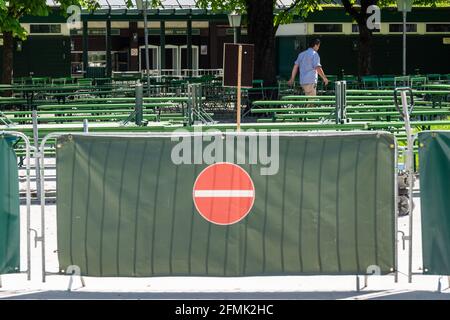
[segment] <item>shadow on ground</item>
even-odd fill
[[[43,291],[13,296],[6,296],[2,299],[14,300],[31,299],[99,299],[152,300],[164,299],[175,300],[192,300],[196,299],[205,300],[229,300],[246,300],[250,299],[265,300],[292,300],[315,299],[327,300],[346,299],[350,299],[405,300],[450,300],[450,293],[442,293],[426,291],[416,291],[393,293],[391,292],[387,295],[383,295],[383,291],[345,292],[115,292],[59,291]]]

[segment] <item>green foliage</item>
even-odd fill
[[[155,8],[160,7],[162,3],[160,0],[151,0],[149,4],[151,4],[147,7]]]
[[[312,12],[322,10],[322,7],[328,5],[332,5],[336,2],[332,0],[294,0],[290,7],[278,8],[274,0],[274,25],[277,26],[283,24],[291,23],[294,19],[296,17],[300,16],[305,17]],[[242,14],[245,14],[245,10],[249,2],[245,0],[197,0],[196,3],[199,8],[208,8],[216,12],[227,12],[236,11]],[[450,0],[414,0],[414,5],[421,6],[435,7],[438,6],[450,6]],[[396,0],[361,0],[361,2],[369,2],[374,3],[380,7],[396,6]],[[348,0],[348,2],[359,10],[359,6],[356,0]]]
[[[225,1],[221,0],[197,0],[196,5],[200,8],[210,8],[212,11],[217,12],[227,11],[232,12],[230,11],[235,11],[239,13],[245,13],[246,4],[246,0],[229,0]]]
[[[412,3],[415,5],[419,6],[438,7],[450,7],[450,0],[416,0]]]
[[[13,36],[18,38],[25,39],[27,35],[26,30],[20,25],[19,21],[24,15],[45,16],[49,14],[50,7],[47,5],[46,0],[0,0],[0,32],[12,32]],[[56,0],[55,3],[60,6],[61,11],[65,13],[67,9],[70,5],[77,5],[90,10],[94,10],[100,7],[98,0]],[[132,4],[132,0],[124,0],[127,5]],[[152,0],[152,3],[159,3],[159,0]]]
[[[325,4],[332,3],[332,0],[295,0],[290,7],[278,8],[274,0],[274,25],[277,26],[283,24],[292,22],[295,16],[306,16],[313,11],[322,9],[321,5]],[[244,0],[197,0],[196,5],[201,8],[208,8],[215,12],[230,12],[235,11],[242,14],[246,14],[246,9],[248,5],[248,1]]]
[[[440,6],[450,6],[450,0],[413,0],[413,6],[430,7],[432,8]],[[350,14],[354,19],[357,16],[361,16],[360,8],[360,4],[357,4],[355,0],[343,0],[344,8],[347,14]],[[366,7],[371,4],[376,5],[381,8],[392,7],[397,7],[397,0],[361,0],[359,3]],[[349,4],[346,8],[345,5],[348,3]]]
[[[283,10],[276,10],[274,19],[275,27],[281,24],[285,24],[293,22],[294,17],[300,16],[305,18],[311,13],[315,11],[321,11],[323,5],[329,4],[333,2],[332,0],[298,0],[294,1],[290,7]]]
[[[414,0],[413,3],[414,6],[425,6],[429,7],[446,6],[450,6],[450,0]],[[394,7],[398,6],[396,0],[370,0],[370,3],[371,2],[375,2],[376,5],[380,7]],[[349,2],[353,5],[357,4],[355,0],[349,0]],[[361,2],[368,2],[369,0],[361,0]]]
[[[418,6],[433,7],[450,6],[450,0],[413,0],[413,6]],[[382,8],[385,7],[397,7],[397,1],[395,0],[371,0],[369,1],[374,2],[375,2],[376,5]],[[355,0],[349,0],[349,2],[353,5],[357,4]],[[369,0],[362,0],[361,2],[368,2]]]
[[[150,8],[156,8],[161,7],[162,3],[162,1],[160,0],[142,0],[147,2],[147,7]],[[135,7],[136,1],[134,0],[124,0],[126,6],[129,8]]]

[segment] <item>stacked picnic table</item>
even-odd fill
[[[96,97],[134,96],[135,89],[131,87],[125,87],[108,84],[99,86],[85,85],[78,85],[70,84],[68,85],[4,85],[0,86],[0,92],[11,92],[13,96],[0,99],[0,105],[5,106],[19,106],[24,110],[30,110],[37,105],[44,102],[57,104],[64,103],[69,100],[88,99]]]
[[[178,96],[172,92],[154,93],[151,98],[145,90],[142,108],[143,119],[149,123],[145,126],[138,126],[133,123],[133,113],[136,102],[134,85],[120,86],[110,83],[94,86],[70,83],[47,86],[37,85],[26,85],[0,86],[0,91],[13,93],[13,97],[1,97],[0,106],[9,106],[0,115],[0,130],[11,130],[23,132],[33,138],[32,109],[37,111],[38,139],[52,132],[74,132],[84,130],[83,121],[89,121],[89,132],[133,132],[170,131],[183,127],[191,131],[196,126],[186,126],[189,99],[184,90]],[[405,139],[404,124],[395,104],[394,91],[390,89],[348,89],[346,99],[346,120],[342,123],[336,123],[336,99],[334,95],[323,95],[315,97],[292,94],[281,96],[263,96],[264,100],[252,101],[251,114],[257,117],[257,123],[243,123],[241,129],[298,131],[339,130],[385,130],[393,132],[401,139]],[[443,83],[426,83],[413,90],[414,100],[414,107],[411,113],[411,124],[418,129],[428,129],[434,126],[450,125],[450,85]],[[221,84],[215,79],[206,84],[203,91],[216,98],[215,102],[219,107],[229,103],[229,99],[219,94],[225,90],[216,90]],[[235,124],[210,124],[205,127],[221,130],[236,129]],[[264,89],[262,85],[247,91],[246,95],[260,92],[264,95]],[[49,149],[55,148],[50,142]]]
[[[278,100],[263,100],[253,102],[252,114],[258,117],[257,122],[268,124],[281,124],[295,127],[295,130],[386,130],[398,134],[400,140],[406,139],[404,132],[404,123],[395,103],[394,90],[370,90],[352,89],[347,91],[345,112],[346,116],[344,123],[336,123],[336,99],[334,95],[318,96],[288,95],[282,97]],[[433,126],[450,126],[450,89],[446,85],[434,86],[427,85],[418,90],[413,90],[414,106],[410,115],[412,126],[418,130],[429,129]],[[410,96],[407,102],[411,103]],[[396,103],[400,105],[400,100]]]
[[[147,131],[156,130],[164,125],[179,124],[183,127],[193,117],[190,98],[185,95],[176,96],[172,94],[149,97],[145,90],[142,105],[142,118],[144,126],[135,125],[136,113],[135,86],[119,86],[112,84],[106,84],[94,86],[81,83],[77,84],[69,84],[31,84],[0,85],[0,92],[11,93],[11,97],[0,97],[0,130],[16,131],[25,132],[32,142],[36,132],[40,139],[48,133],[60,131],[82,131],[85,127],[87,120],[89,131]],[[33,113],[36,113],[37,129],[33,125]],[[212,114],[201,114],[210,117]]]

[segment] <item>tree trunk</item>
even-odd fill
[[[246,3],[247,8],[248,34],[249,43],[253,43],[255,47],[254,74],[254,78],[264,80],[264,86],[272,86],[276,84],[275,49],[274,14],[274,0],[247,0]]]
[[[371,73],[372,61],[372,32],[368,29],[364,19],[364,24],[358,24],[359,28],[359,42],[358,65],[358,72],[359,76],[367,75]]]
[[[3,46],[2,79],[2,83],[5,84],[11,84],[12,82],[13,64],[13,56],[14,40],[12,34],[12,32],[3,32]]]
[[[367,28],[367,17],[368,19],[367,9],[369,6],[378,4],[378,0],[360,0],[360,10],[357,10],[349,0],[342,0],[342,3],[346,12],[351,15],[354,20],[358,23],[359,31],[359,40],[358,63],[358,75],[360,76],[367,75],[371,73],[372,61],[372,31]]]

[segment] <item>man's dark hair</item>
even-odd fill
[[[319,45],[321,43],[320,39],[316,39],[318,38],[310,40],[309,45],[310,48],[314,47],[315,45]]]

